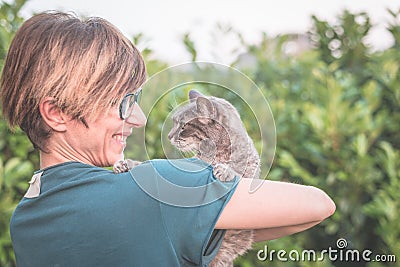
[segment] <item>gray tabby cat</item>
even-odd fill
[[[227,181],[233,179],[235,175],[246,178],[259,178],[260,172],[260,161],[258,153],[250,137],[249,137],[237,111],[229,102],[223,99],[215,97],[207,97],[191,89],[189,93],[190,103],[184,106],[179,108],[173,116],[173,127],[168,135],[168,137],[173,145],[181,151],[191,151],[195,152],[197,157],[214,166],[214,175],[218,180]],[[221,246],[216,256],[211,263],[209,267],[232,266],[234,259],[251,248],[253,241],[253,230],[227,230]]]

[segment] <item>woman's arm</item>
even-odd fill
[[[265,236],[265,240],[277,238],[286,235],[304,230],[320,222],[334,213],[336,207],[334,203],[328,195],[318,188],[290,183],[265,180],[261,186],[254,192],[250,192],[250,185],[253,180],[244,178],[240,180],[236,190],[218,220],[215,228],[220,229],[262,229],[259,236]],[[263,240],[258,238],[256,239],[259,241]]]
[[[321,222],[322,221],[315,221],[317,222],[312,222],[299,225],[287,226],[271,228],[259,229],[254,230],[254,242],[258,242],[276,239],[282,237],[289,235],[306,230],[307,229],[312,227]]]

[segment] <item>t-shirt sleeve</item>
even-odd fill
[[[215,230],[215,225],[223,209],[236,189],[238,178],[228,182],[220,182],[212,175],[212,167],[199,160],[193,159],[184,159],[180,160],[153,160],[145,163],[147,167],[141,169],[153,174],[139,175],[135,177],[148,177],[145,179],[137,178],[137,182],[142,189],[148,194],[159,201],[161,216],[166,231],[169,239],[182,266],[206,266],[215,256],[219,248],[226,230]]]

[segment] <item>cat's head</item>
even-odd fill
[[[239,115],[236,109],[227,101],[221,98],[209,96],[205,96],[193,90],[189,91],[189,103],[179,108],[173,115],[173,127],[169,133],[168,136],[172,144],[182,151],[194,151],[204,155],[205,154],[211,155],[216,152],[217,146],[223,144],[227,145],[232,143],[231,139],[233,132],[244,129]]]

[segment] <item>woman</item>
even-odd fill
[[[245,178],[234,184],[215,181],[210,167],[191,173],[174,167],[167,160],[156,160],[141,164],[130,172],[115,174],[103,168],[110,166],[122,158],[126,140],[133,128],[143,126],[147,119],[136,101],[140,86],[145,82],[146,74],[144,62],[138,50],[110,23],[98,17],[81,20],[73,15],[57,12],[46,12],[34,16],[25,22],[17,32],[8,52],[1,80],[1,96],[3,112],[11,127],[19,126],[28,136],[40,153],[40,170],[34,173],[28,191],[15,210],[10,225],[11,236],[18,266],[206,266],[216,254],[224,233],[224,229],[255,229],[257,241],[270,240],[301,231],[313,226],[333,214],[336,206],[327,195],[317,188],[288,183],[267,181],[255,192],[250,194],[248,190],[251,181]],[[212,197],[216,191],[227,190],[223,196],[203,205],[179,206],[166,203],[145,193],[137,183],[137,179],[148,181],[158,194],[164,193],[152,182],[157,175],[186,188],[199,188],[206,184],[208,189],[201,193],[204,198]],[[195,161],[180,160],[184,164],[196,170],[201,164]],[[176,192],[166,192],[172,196]]]

